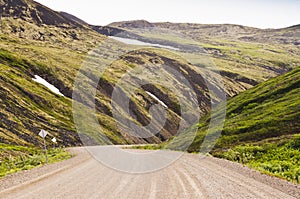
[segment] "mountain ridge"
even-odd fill
[[[0,5],[0,9],[1,11],[0,16],[3,17],[13,17],[20,18],[24,20],[30,20],[30,21],[38,24],[39,25],[45,24],[46,25],[53,25],[58,26],[60,25],[65,27],[66,25],[75,27],[77,26],[81,27],[82,25],[74,21],[71,21],[67,18],[62,15],[59,14],[59,12],[54,11],[43,5],[37,2],[36,2],[29,0],[4,0]]]
[[[289,41],[284,37],[291,38],[295,36],[299,37],[300,33],[300,24],[284,28],[272,29],[263,29],[233,24],[208,24],[186,23],[179,23],[161,22],[152,23],[142,20],[134,21],[115,22],[108,25],[108,27],[120,28],[132,30],[137,29],[148,28],[152,28],[156,27],[170,29],[180,31],[183,35],[190,31],[192,33],[188,36],[196,36],[195,39],[199,39],[208,35],[216,37],[224,37],[230,39],[239,39],[243,41],[267,42],[291,44],[299,45],[297,40],[293,40]],[[199,31],[202,31],[202,35],[201,33],[198,37]],[[268,37],[263,36],[268,33]],[[291,30],[296,32],[294,35]],[[140,24],[148,24],[146,26]],[[269,37],[275,37],[273,38]]]
[[[214,24],[204,23],[199,23],[179,22],[150,22],[146,20],[142,19],[138,19],[140,20],[129,20],[113,22],[105,26],[115,27],[113,26],[119,26],[135,28],[152,27],[156,25],[180,25],[184,24],[192,26],[217,26],[215,27],[224,26],[231,26],[242,27],[251,29],[262,30],[279,30],[291,28],[299,28],[300,26],[300,24],[297,24],[281,28],[261,28],[239,24],[227,23]]]

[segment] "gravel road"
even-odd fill
[[[25,172],[21,172],[5,177],[0,180],[0,199],[17,199],[21,198],[32,199],[36,198],[40,199],[55,198],[98,198],[147,198],[151,199],[170,198],[232,198],[279,199],[300,198],[300,187],[292,183],[262,174],[241,165],[224,160],[208,157],[200,159],[198,155],[186,154],[168,167],[158,171],[145,174],[130,174],[113,170],[101,164],[96,160],[83,148],[75,148],[71,150],[76,156],[66,161],[51,165],[48,165]]]

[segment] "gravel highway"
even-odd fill
[[[21,172],[5,177],[0,180],[0,199],[37,199],[58,198],[65,199],[69,198],[96,199],[108,198],[123,199],[136,199],[143,198],[156,199],[210,198],[236,198],[244,199],[248,198],[263,199],[279,199],[300,198],[300,188],[298,185],[279,179],[262,174],[239,164],[210,157],[201,158],[197,155],[191,154],[186,154],[169,166],[158,171],[145,174],[131,174],[114,170],[104,166],[96,160],[87,152],[85,148],[75,148],[70,151],[77,155],[69,160],[55,164],[43,166],[26,172]]]

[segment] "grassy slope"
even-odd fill
[[[227,105],[227,110],[225,124],[221,137],[215,147],[215,149],[226,149],[238,144],[259,141],[264,139],[286,135],[295,134],[300,132],[300,101],[299,97],[300,87],[300,68],[298,68],[284,75],[274,78],[236,96],[228,100]],[[207,120],[199,123],[200,128],[194,143],[190,146],[190,151],[196,151],[199,147],[205,134],[205,129],[208,125]]]
[[[57,43],[50,41],[38,41],[31,39],[24,40],[13,35],[9,35],[2,34],[0,44],[1,84],[2,107],[1,116],[7,121],[1,124],[1,132],[2,142],[22,145],[37,144],[39,139],[36,135],[41,128],[48,130],[53,136],[57,136],[60,144],[67,146],[72,146],[80,144],[72,118],[72,102],[70,98],[72,94],[73,81],[77,74],[82,62],[85,58],[85,54],[89,48],[89,42],[84,40],[78,41],[74,41],[72,45],[67,44],[67,39]],[[31,78],[36,74],[44,78],[60,89],[68,97],[60,97],[52,93],[43,86],[32,81]],[[93,33],[89,35],[87,40],[94,36],[97,43],[104,37]],[[13,23],[18,24],[18,22]],[[39,29],[39,27],[34,28]]]
[[[1,96],[1,120],[2,122],[0,127],[1,131],[1,142],[7,142],[12,144],[25,145],[33,144],[38,145],[39,142],[34,134],[39,132],[42,128],[50,131],[52,135],[57,137],[60,143],[67,146],[78,143],[78,139],[74,133],[75,129],[73,123],[71,113],[71,100],[67,98],[58,96],[52,93],[44,87],[31,80],[31,76],[26,74],[28,71],[26,67],[32,70],[47,70],[47,68],[42,64],[29,61],[18,56],[10,52],[4,50],[0,50],[1,72],[0,70]],[[15,133],[9,133],[10,131]]]
[[[286,179],[290,181],[300,183],[300,133],[289,138],[273,139],[266,140],[262,142],[255,143],[244,145],[240,145],[233,148],[224,153],[220,153],[216,156],[223,158],[233,161],[241,163],[267,174],[273,175],[277,177]]]

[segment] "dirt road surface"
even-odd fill
[[[174,198],[232,198],[279,199],[300,198],[300,187],[295,184],[269,176],[263,175],[255,171],[241,165],[224,160],[220,160],[212,157],[199,158],[199,155],[186,154],[169,166],[158,171],[145,174],[131,174],[117,171],[104,166],[92,156],[83,148],[76,148],[71,151],[77,155],[69,160],[63,162],[34,169],[30,171],[17,173],[6,177],[0,180],[0,199],[23,199],[72,198],[94,199],[103,198],[130,198],[147,198],[151,199]]]

